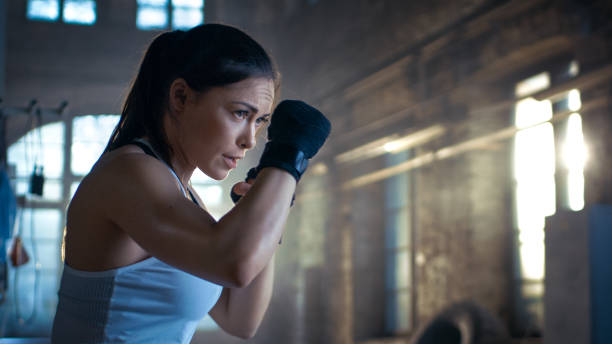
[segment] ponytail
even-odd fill
[[[166,162],[170,162],[171,149],[167,142],[167,137],[163,128],[163,118],[164,110],[167,106],[169,82],[173,81],[178,72],[177,59],[180,55],[181,41],[184,36],[185,32],[176,29],[176,31],[166,32],[156,37],[147,50],[141,62],[139,71],[124,104],[119,122],[112,134],[105,151],[107,152],[129,143],[134,139],[144,136],[148,136],[153,146]]]

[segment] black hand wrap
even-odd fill
[[[314,156],[325,142],[331,130],[331,124],[321,112],[301,101],[293,100],[285,100],[278,105],[273,114],[271,123],[268,129],[268,142],[261,157],[257,170],[259,171],[266,167],[275,167],[288,171],[298,182],[308,166],[308,160]]]

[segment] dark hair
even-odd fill
[[[169,163],[172,151],[163,127],[163,117],[168,104],[168,93],[172,82],[178,78],[183,78],[194,91],[202,92],[212,87],[228,85],[252,77],[263,77],[268,78],[278,84],[278,74],[270,57],[258,43],[241,30],[221,24],[206,24],[197,26],[187,31],[177,30],[161,34],[154,39],[143,57],[139,71],[132,85],[123,107],[120,119],[111,136],[104,152],[110,151],[131,142],[132,140],[146,135],[164,160]]]

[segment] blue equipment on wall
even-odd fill
[[[589,243],[591,283],[591,344],[607,344],[612,343],[612,270],[612,252],[610,248],[612,245],[612,205],[597,205],[591,207],[589,215],[590,238]]]
[[[8,281],[7,280],[7,243],[13,235],[13,230],[16,218],[17,210],[17,202],[15,194],[12,188],[7,174],[4,168],[0,168],[0,292],[2,296],[0,303],[4,301],[4,293],[7,288]]]

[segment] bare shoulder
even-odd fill
[[[138,245],[130,234],[131,229],[119,225],[122,219],[131,218],[138,223],[138,218],[150,213],[150,209],[181,195],[176,181],[163,163],[145,154],[136,147],[125,146],[103,156],[80,184],[68,208],[65,244],[66,261],[76,268],[95,270],[110,268],[129,264],[150,255]]]
[[[131,147],[123,147],[115,151],[108,153],[100,159],[81,183],[73,201],[77,202],[82,198],[86,198],[88,203],[92,202],[98,205],[98,210],[106,209],[105,205],[114,205],[129,202],[132,196],[139,198],[139,195],[158,196],[165,197],[179,194],[178,184],[164,164],[156,159],[136,150]]]

